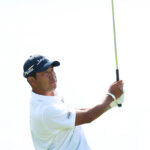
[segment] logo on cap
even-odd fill
[[[34,71],[33,67],[35,66],[33,65],[29,68],[28,69],[25,73],[24,71],[24,74],[25,76],[29,74],[33,71]]]
[[[42,59],[36,60],[38,61],[37,65],[39,65],[43,60],[44,62],[45,58],[40,58]]]

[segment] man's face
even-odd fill
[[[56,89],[56,81],[57,83],[56,75],[53,69],[53,67],[49,67],[46,71],[42,72],[40,72],[36,73],[36,78],[34,82],[34,89],[35,87],[38,91],[45,92],[52,91]]]

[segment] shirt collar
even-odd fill
[[[54,94],[55,92],[55,96],[51,96],[41,95],[36,93],[32,91],[31,92],[31,99],[34,100],[40,100],[38,99],[43,100],[50,100],[51,102],[54,101],[52,102],[61,101],[63,102],[63,97],[58,96],[57,92],[55,90]]]
[[[35,99],[41,99],[46,100],[51,98],[55,98],[57,96],[50,96],[42,95],[35,93],[32,91],[31,93],[31,97]]]

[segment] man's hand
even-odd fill
[[[114,82],[110,87],[108,91],[109,93],[113,94],[116,98],[116,100],[112,101],[109,106],[110,106],[110,108],[117,106],[118,104],[122,104],[124,101],[124,97],[123,86],[123,82],[121,79],[120,81]]]
[[[117,100],[123,93],[123,81],[121,80],[119,81],[117,81],[112,84],[109,89],[108,92],[114,95],[116,98]]]

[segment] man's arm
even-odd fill
[[[76,126],[79,125],[92,122],[92,121],[96,119],[100,116],[110,107],[110,103],[113,102],[113,98],[109,95],[106,95],[102,103],[95,106],[91,108],[85,109],[81,109],[76,111],[76,119],[75,124]],[[110,87],[108,91],[108,92],[113,94],[117,98],[119,98],[123,93],[123,85],[122,81],[118,81],[118,82],[113,83]]]

